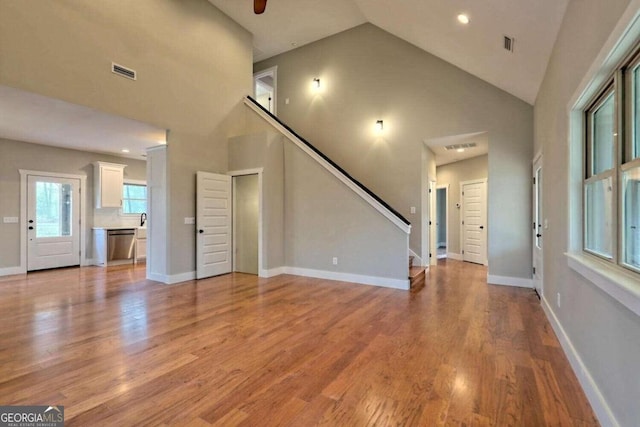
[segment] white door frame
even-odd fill
[[[533,226],[532,243],[532,267],[536,268],[535,275],[532,268],[532,280],[534,289],[542,297],[544,285],[544,206],[542,198],[537,201],[540,206],[539,210],[536,202],[538,188],[542,185],[544,180],[543,157],[542,152],[539,152],[534,158],[532,165],[532,178],[536,177],[538,167],[542,170],[542,182],[537,182],[533,183],[532,200],[532,222]],[[540,248],[537,248],[536,241],[536,234],[542,234],[540,241]],[[537,210],[542,212],[541,218],[537,218]],[[535,254],[537,250],[540,254]],[[540,261],[537,264],[536,260]]]
[[[16,274],[27,274],[27,230],[26,226],[27,222],[27,184],[28,176],[32,175],[56,178],[76,179],[80,180],[80,216],[80,266],[86,266],[92,263],[86,259],[86,195],[86,175],[80,175],[28,170],[20,169],[20,224],[20,264],[16,270]]]
[[[436,202],[437,200],[437,191],[443,189],[445,190],[445,212],[444,217],[446,228],[446,233],[445,240],[446,250],[448,253],[449,243],[449,229],[448,216],[449,188],[449,184],[442,185],[436,185]],[[447,258],[446,254],[443,258]],[[436,220],[437,218],[437,212],[436,214]],[[436,249],[436,255],[437,253],[437,247]],[[437,259],[437,254],[436,257]]]
[[[256,96],[255,92],[255,88],[256,80],[260,78],[268,75],[272,75],[274,80],[273,91],[273,115],[277,115],[277,65],[272,67],[262,70],[253,74],[253,92],[254,97]]]
[[[485,208],[485,218],[488,223],[488,180],[489,179],[485,178],[473,180],[463,181],[459,183],[460,187],[459,192],[459,198],[461,206],[460,217],[460,250],[463,251],[464,249],[464,228],[462,225],[462,221],[464,218],[464,203],[463,194],[462,194],[464,185],[482,183],[484,183],[485,187],[485,202],[484,200]],[[483,265],[488,266],[488,228],[486,223],[485,225],[485,231],[486,235],[485,242],[485,247],[484,260]],[[464,254],[461,254],[463,261],[464,259]]]
[[[232,177],[232,200],[234,199],[235,190],[233,177],[249,175],[258,175],[258,247],[258,277],[269,277],[267,273],[263,268],[263,185],[263,168],[256,168],[252,169],[249,169],[230,171],[226,174]],[[236,268],[235,250],[236,244],[235,221],[232,225],[232,268],[234,272]],[[232,222],[234,217],[234,213],[232,210]]]
[[[429,265],[437,265],[437,239],[436,216],[436,210],[437,184],[435,180],[430,180],[429,183],[429,256]]]

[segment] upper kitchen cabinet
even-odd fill
[[[127,165],[116,164],[104,162],[94,162],[94,182],[95,208],[120,208],[122,205],[122,201],[124,178],[124,169]]]

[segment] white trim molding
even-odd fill
[[[609,263],[591,256],[580,253],[565,253],[569,267],[581,275],[596,286],[637,315],[640,315],[640,285],[636,273],[627,272],[621,267]]]
[[[149,273],[146,279],[154,281],[159,282],[166,285],[171,285],[193,280],[197,279],[196,278],[196,271],[187,272],[173,275],[166,275],[154,273]]]
[[[309,277],[323,279],[346,282],[405,290],[410,290],[410,283],[409,279],[396,279],[373,276],[369,276],[349,273],[293,267],[279,267],[273,269],[261,271],[260,277],[273,277],[282,274],[287,274],[305,277]]]
[[[493,285],[510,286],[526,288],[533,288],[533,282],[531,278],[522,278],[516,277],[500,276],[487,274],[487,283]]]
[[[414,258],[414,265],[425,266],[421,257],[416,254],[415,252],[410,249],[409,250],[409,256],[413,256]]]
[[[86,175],[60,173],[19,169],[20,181],[20,265],[15,267],[19,272],[13,274],[22,274],[27,273],[27,229],[25,225],[27,224],[27,184],[28,176],[31,175],[57,178],[76,179],[80,181],[80,237],[80,266],[85,266],[89,265],[86,257],[86,239],[87,217],[87,208],[86,197],[87,187],[86,183],[87,179]]]
[[[352,181],[345,177],[343,173],[306,145],[299,140],[294,134],[278,122],[273,119],[247,98],[244,98],[243,103],[255,112],[304,152],[325,168],[344,184],[404,232],[409,235],[411,231],[411,226],[405,223],[386,207],[356,184]]]
[[[568,359],[573,371],[578,379],[579,382],[601,425],[606,426],[619,426],[614,414],[580,356],[573,345],[569,337],[556,316],[546,298],[542,294],[541,301],[542,307],[554,331],[560,342],[562,348]]]
[[[12,267],[0,268],[0,276],[23,275],[27,272],[22,270],[24,269],[20,266],[15,266],[17,267]]]

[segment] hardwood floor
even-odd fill
[[[448,260],[428,271],[424,286],[411,292],[290,276],[261,279],[243,273],[167,286],[144,280],[144,268],[123,267],[70,269],[30,274],[26,277],[0,280],[0,397],[0,404],[64,404],[67,426],[103,425],[256,426],[365,426],[494,425],[498,426],[597,425],[596,419],[532,290],[487,285],[485,267]]]

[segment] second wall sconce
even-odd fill
[[[319,89],[320,87],[320,79],[318,78],[314,78],[313,81],[313,86],[315,89]]]
[[[383,131],[383,120],[377,120],[376,123],[376,130],[380,132]]]

